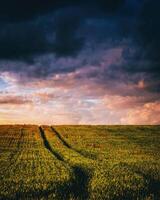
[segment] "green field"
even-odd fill
[[[65,200],[69,199],[76,200],[103,200],[107,199],[112,200],[117,200],[134,199],[145,200],[160,199],[160,126],[42,126],[14,125],[0,125],[0,199],[46,199]]]

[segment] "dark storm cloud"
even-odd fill
[[[111,0],[105,1],[102,0],[98,1],[89,1],[91,0],[83,1],[71,1],[73,0],[52,1],[51,0],[43,1],[45,0],[25,1],[16,0],[8,1],[7,0],[0,3],[0,23],[1,27],[0,32],[0,58],[13,60],[17,59],[26,60],[33,57],[33,56],[45,54],[52,52],[60,56],[73,56],[77,54],[81,50],[83,43],[83,39],[77,33],[81,23],[87,16],[93,16],[98,14],[96,13],[101,13],[102,7],[106,13],[115,12],[118,8],[125,1],[121,0],[115,1]],[[56,18],[49,25],[48,22],[50,21],[50,17]],[[51,41],[46,38],[50,35]],[[38,17],[39,22],[36,21]]]
[[[160,2],[157,0],[155,1],[148,0],[142,1],[138,4],[136,3],[134,8],[132,14],[127,14],[125,19],[127,23],[120,22],[122,14],[118,21],[125,31],[123,33],[120,28],[117,30],[119,38],[116,34],[115,38],[121,39],[124,34],[125,41],[124,45],[122,44],[123,48],[122,55],[122,59],[120,63],[108,66],[99,76],[101,77],[97,77],[97,81],[103,84],[108,85],[115,86],[120,83],[125,84],[138,84],[139,80],[143,80],[145,84],[143,91],[146,90],[149,92],[160,93],[160,47],[160,15],[159,10],[160,6]],[[134,1],[128,1],[127,6]],[[127,90],[125,90],[126,95],[129,94]],[[112,38],[114,37],[114,33],[111,37]]]
[[[142,11],[140,15],[140,19],[138,25],[138,29],[137,33],[139,37],[138,37],[140,45],[142,45],[145,49],[146,50],[144,56],[146,56],[146,58],[152,59],[155,61],[160,61],[160,15],[159,11],[160,5],[160,1],[156,0],[153,1],[149,0],[147,2],[146,0],[143,6]]]
[[[54,50],[58,56],[67,56],[72,55],[72,56],[76,55],[77,51],[78,51],[82,48],[83,40],[84,39],[79,36],[78,37],[77,30],[78,30],[82,20],[83,16],[80,14],[78,9],[74,11],[70,9],[62,11],[64,12],[57,15],[55,19],[55,24],[56,28],[55,33],[55,41],[53,45],[54,46]],[[78,13],[75,12],[77,11]]]
[[[42,53],[47,51],[47,41],[45,37],[43,25],[42,27],[36,25],[32,23],[19,23],[17,24],[9,24],[1,26],[0,37],[0,58],[3,59],[17,60],[18,59],[25,59],[34,54],[37,54]]]
[[[35,56],[41,55],[49,53],[54,53],[59,56],[75,55],[77,51],[81,49],[82,39],[78,37],[76,32],[79,26],[80,21],[79,17],[76,13],[72,14],[70,10],[66,12],[61,13],[56,16],[49,16],[43,17],[30,21],[17,23],[7,24],[1,25],[0,36],[0,59],[19,60],[28,61],[32,61]]]
[[[3,21],[9,22],[18,21],[22,21],[30,19],[39,15],[45,14],[52,11],[69,6],[76,6],[89,7],[92,12],[92,7],[97,7],[97,6],[105,11],[109,11],[112,12],[117,9],[123,4],[125,0],[93,0],[95,1],[89,0],[39,0],[30,0],[26,1],[16,0],[9,1],[11,0],[0,1],[0,20]]]
[[[158,0],[153,1],[147,0],[143,2],[141,7],[141,11],[136,19],[136,23],[134,27],[133,34],[131,34],[130,38],[132,41],[128,47],[124,49],[123,54],[124,61],[121,65],[117,67],[122,74],[126,73],[129,79],[135,82],[139,78],[143,79],[148,85],[146,88],[148,91],[159,93],[160,91],[160,78],[159,80],[160,74],[160,15],[159,11],[160,3]]]
[[[11,0],[0,1],[0,20],[4,22],[16,22],[28,20],[40,15],[45,14],[60,7],[60,6],[64,6],[66,3],[66,1],[60,0],[62,1],[54,0],[33,0],[35,1],[30,0],[26,1],[16,0],[9,1]]]
[[[38,0],[33,1],[7,0],[0,4],[0,23],[1,27],[0,32],[0,72],[9,71],[22,74],[28,77],[45,78],[53,74],[60,73],[67,73],[88,65],[93,65],[99,67],[101,50],[118,47],[122,47],[122,59],[121,63],[108,66],[97,74],[93,73],[97,77],[97,82],[108,85],[111,84],[116,85],[120,81],[125,84],[131,83],[135,84],[141,79],[149,83],[147,89],[155,92],[159,92],[160,61],[160,17],[159,12],[160,2],[157,0],[144,0],[140,1],[136,0],[97,0],[93,1],[89,0],[48,1]],[[73,60],[67,63],[67,58],[74,58],[81,61],[78,62]],[[87,49],[91,49],[89,54]],[[92,55],[92,51],[97,53]]]

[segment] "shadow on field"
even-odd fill
[[[143,177],[143,178],[146,182],[147,183],[146,187],[147,186],[145,191],[143,192],[142,196],[150,195],[151,193],[154,196],[154,200],[159,200],[160,198],[160,181],[153,178],[155,177],[153,176],[148,172],[148,173],[143,172],[142,170],[138,169],[138,167],[131,165],[126,164],[127,167],[131,169],[134,173],[138,174]]]
[[[65,147],[66,147],[74,151],[84,157],[91,159],[96,159],[96,155],[95,157],[92,153],[92,155],[87,152],[84,150],[83,149],[83,153],[81,150],[78,150],[74,148],[69,144],[67,142],[55,128],[51,127],[51,129],[59,139]]]
[[[58,199],[63,200],[75,199],[76,200],[87,200],[89,198],[88,185],[90,177],[89,176],[88,172],[79,166],[71,166],[73,174],[70,180],[61,185],[57,188],[57,195]]]
[[[156,200],[159,200],[160,198],[160,181],[155,179],[154,178],[150,173],[151,172],[146,172],[146,173],[144,172],[140,169],[138,169],[138,166],[131,165],[126,163],[122,163],[122,165],[120,165],[129,169],[134,173],[138,174],[139,175],[144,178],[146,185],[145,183],[145,188],[142,190],[141,190],[139,194],[140,194],[142,199],[149,199],[151,198],[147,198],[151,196],[153,197],[150,199]],[[131,193],[127,195],[125,193],[125,196],[119,198],[118,200],[132,200],[130,199],[134,200],[136,198],[132,196],[132,193]]]
[[[79,200],[87,200],[89,197],[88,187],[89,177],[87,172],[79,166],[74,166],[73,168],[72,166],[73,174],[73,175],[69,181],[62,183],[56,182],[58,183],[51,183],[46,190],[30,190],[26,192],[17,192],[13,197],[13,199],[47,199],[66,200],[72,199]],[[3,199],[7,200],[9,198],[3,197],[0,198]]]
[[[75,177],[75,180],[73,182],[72,191],[74,195],[73,196],[78,198],[81,199],[88,199],[89,195],[88,188],[89,180],[90,178],[88,172],[81,168],[77,166],[74,166],[73,169]]]
[[[153,179],[153,178],[150,174],[146,174],[140,171],[137,170],[134,172],[142,176],[143,176],[144,180],[148,181],[147,182],[147,190],[146,192],[149,196],[149,194],[153,194],[154,196],[154,200],[159,200],[160,198],[160,181],[158,180]]]
[[[43,140],[44,145],[47,150],[50,151],[51,154],[55,156],[58,160],[63,161],[64,161],[63,157],[55,151],[53,150],[48,141],[42,128],[43,127],[39,127],[40,133]]]
[[[66,200],[72,198],[76,199],[77,200],[87,200],[89,195],[88,191],[89,175],[87,171],[83,168],[79,166],[70,166],[72,170],[72,176],[70,180],[64,183],[59,185],[60,184],[55,185],[55,188],[57,189],[52,190],[40,191],[34,192],[36,191],[29,191],[31,192],[24,195],[30,196],[30,195],[34,197],[47,197],[50,195],[51,195],[56,192],[57,197],[55,198],[62,200],[62,199]],[[65,163],[69,164],[69,163],[65,161],[63,157],[53,150],[46,137],[45,134],[44,129],[43,131],[42,127],[39,127],[40,133],[44,143],[45,148],[47,148],[47,150],[59,160],[64,162]],[[63,141],[63,140],[60,135],[58,136],[60,140],[62,139],[64,145],[66,146],[68,144]],[[48,187],[50,188],[53,186],[51,185]],[[21,196],[23,194],[16,194]],[[66,147],[71,148],[69,145]]]

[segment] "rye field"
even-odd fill
[[[0,199],[30,199],[73,200],[160,200],[160,126],[70,126],[47,126],[25,125],[0,125]]]

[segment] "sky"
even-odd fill
[[[57,0],[29,0],[25,1],[17,0],[0,1],[0,124],[115,124],[160,124],[160,11],[160,0]]]

